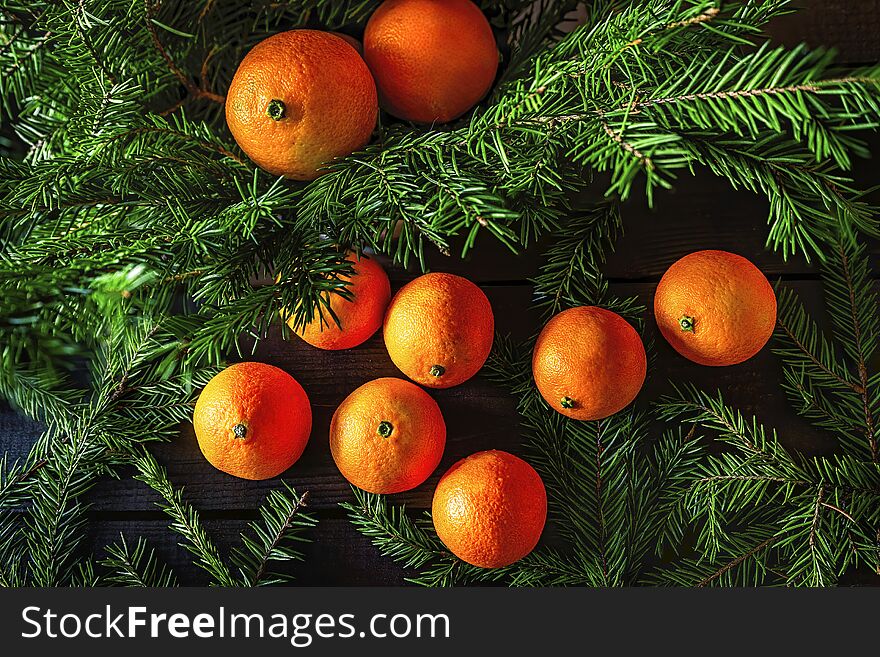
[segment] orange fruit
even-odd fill
[[[254,480],[269,479],[282,473],[297,461],[306,446],[311,431],[312,415],[307,394],[295,379],[278,367],[256,362],[244,362],[227,367],[211,379],[200,394],[194,410],[193,423],[199,446],[206,459],[217,469],[240,478]]]
[[[475,375],[484,364],[491,350],[494,336],[494,318],[491,306],[485,294],[473,283],[459,276],[445,273],[429,273],[413,280],[400,289],[391,301],[385,317],[383,330],[386,347],[393,362],[406,376],[420,384],[434,388],[447,388],[460,384]]]
[[[633,327],[617,313],[594,306],[582,306],[565,310],[552,317],[540,333],[534,348],[532,363],[533,376],[540,393],[552,408],[562,414],[577,420],[595,420],[607,417],[623,409],[635,399],[645,380],[647,365],[646,353],[641,338]]]
[[[330,33],[338,36],[354,47],[357,52],[361,55],[363,55],[363,46],[361,42],[356,38],[350,35],[339,32],[333,31]]]
[[[660,332],[673,348],[686,358],[702,365],[719,366],[738,364],[752,357],[762,349],[772,335],[776,321],[777,304],[774,290],[762,272],[746,258],[726,251],[705,250],[692,253],[675,262],[664,274],[657,288],[654,299],[654,313]]]
[[[446,547],[460,559],[478,567],[495,568],[512,564],[530,553],[536,545],[544,528],[547,514],[547,498],[545,488],[539,474],[525,461],[504,451],[492,450],[476,453],[456,463],[441,478],[434,493],[432,504],[433,523],[439,537]]]
[[[381,265],[374,259],[362,254],[359,259],[356,254],[350,253],[348,258],[354,265],[354,272],[351,278],[341,276],[341,280],[352,280],[347,289],[354,295],[350,301],[338,294],[329,293],[325,295],[325,299],[339,321],[339,325],[324,307],[324,318],[316,312],[311,322],[304,327],[297,329],[292,315],[288,316],[287,323],[303,340],[316,347],[328,350],[337,350],[348,349],[361,344],[371,337],[382,324],[385,312],[391,297],[389,278]]]
[[[439,464],[445,447],[446,427],[439,406],[426,392],[411,382],[394,378],[381,378],[366,383],[355,390],[342,402],[333,415],[330,430],[330,447],[333,458],[341,473],[350,483],[369,492],[383,494],[397,493],[415,488],[426,480]]]
[[[364,57],[375,78],[382,108],[398,118],[421,123],[447,122],[459,117],[485,97],[495,78],[498,65],[498,50],[490,24],[478,7],[468,0],[385,0],[368,21],[364,36]]]
[[[378,108],[375,83],[363,59],[353,47],[339,36],[327,32],[299,29],[276,34],[257,44],[240,63],[229,88],[226,100],[226,118],[228,126],[238,144],[257,165],[270,173],[298,180],[311,180],[318,177],[320,168],[334,158],[347,155],[364,146],[369,140],[376,123]]]

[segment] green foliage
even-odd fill
[[[301,561],[303,556],[296,546],[307,540],[302,534],[316,525],[314,518],[303,513],[302,509],[307,506],[308,492],[299,497],[293,488],[284,483],[284,490],[272,490],[259,512],[260,520],[249,523],[249,535],[242,534],[243,547],[234,549],[232,559],[241,574],[241,581],[248,586],[260,586],[290,582],[293,578],[287,573],[269,572],[268,567],[272,562]]]
[[[466,564],[447,551],[435,534],[429,517],[415,521],[407,515],[405,507],[390,504],[385,496],[374,494],[352,487],[355,501],[342,504],[355,528],[370,539],[378,548],[382,555],[391,558],[406,568],[417,569],[418,575],[407,580],[425,586],[446,586],[461,585],[487,578],[495,578],[495,573]]]
[[[876,212],[848,175],[854,158],[868,155],[856,133],[878,127],[880,68],[840,71],[827,51],[763,45],[762,26],[789,9],[786,0],[664,0],[591,2],[585,25],[564,36],[554,26],[576,3],[564,1],[485,0],[479,4],[507,37],[499,84],[474,113],[446,126],[410,126],[383,117],[371,146],[328,164],[327,174],[308,184],[265,176],[239,151],[224,124],[222,94],[244,54],[266,36],[295,26],[358,31],[378,1],[88,0],[0,1],[0,395],[47,427],[28,457],[0,466],[0,583],[18,585],[174,582],[145,543],[112,545],[102,561],[85,560],[86,494],[98,480],[134,463],[141,478],[159,492],[174,529],[215,585],[253,585],[288,581],[270,563],[299,559],[298,542],[312,522],[294,490],[275,490],[227,563],[180,492],[144,447],[151,440],[176,436],[178,422],[189,418],[194,394],[246,336],[258,341],[283,314],[300,327],[317,314],[331,322],[330,294],[346,296],[347,250],[371,248],[424,269],[432,251],[467,253],[483,235],[519,252],[549,232],[555,237],[535,282],[537,302],[549,313],[586,302],[611,306],[638,324],[640,305],[611,296],[599,269],[623,226],[617,203],[644,187],[648,200],[700,166],[770,201],[768,244],[786,256],[796,252],[828,261],[825,276],[833,334],[822,335],[791,292],[780,291],[780,340],[787,390],[802,414],[839,437],[841,453],[818,461],[786,454],[773,436],[697,390],[662,406],[663,417],[719,432],[728,452],[708,456],[693,432],[675,427],[657,437],[644,411],[630,410],[598,423],[572,423],[549,412],[528,381],[527,350],[499,339],[492,371],[517,397],[528,454],[547,480],[564,547],[539,551],[512,568],[489,572],[468,567],[444,551],[425,520],[416,522],[382,498],[359,493],[347,510],[384,552],[416,570],[414,581],[434,585],[501,579],[513,584],[622,584],[646,580],[679,583],[832,583],[847,566],[876,560],[876,473],[880,375],[870,371],[878,337],[877,303],[857,236],[878,234]],[[698,557],[682,551],[676,567],[655,569],[652,554],[680,544],[696,520]],[[691,475],[727,476],[740,470],[770,478],[703,487]],[[571,200],[589,185],[609,199],[585,210]],[[759,510],[730,511],[760,501]]]
[[[177,425],[190,407],[193,387],[203,385],[205,372],[197,374],[177,357],[182,344],[156,320],[110,315],[108,331],[101,337],[101,347],[93,362],[92,382],[87,388],[69,389],[55,396],[51,390],[40,393],[65,401],[39,408],[46,429],[21,465],[6,465],[0,497],[0,554],[3,558],[3,580],[18,585],[58,586],[75,584],[91,577],[81,561],[87,507],[82,498],[102,476],[114,475],[134,445],[174,435]]]
[[[259,519],[249,523],[247,533],[241,533],[241,546],[234,548],[227,563],[202,523],[198,511],[185,501],[182,489],[174,487],[162,466],[147,452],[143,452],[132,461],[138,471],[136,477],[158,493],[163,500],[157,504],[171,518],[171,529],[181,537],[183,547],[197,558],[195,563],[208,574],[211,585],[229,587],[245,586],[249,587],[269,585],[293,581],[293,576],[288,573],[274,572],[269,569],[276,563],[303,559],[296,546],[306,540],[304,533],[316,524],[314,518],[301,512],[306,504],[307,494],[300,496],[289,486],[271,491],[259,512]]]
[[[608,285],[599,268],[604,264],[607,254],[613,250],[615,241],[624,234],[619,206],[613,202],[606,202],[586,211],[573,215],[565,227],[552,235],[552,245],[544,254],[539,276],[533,280],[537,302],[549,317],[568,307],[583,305],[602,305],[636,322],[644,309],[633,299],[618,299],[609,293]]]
[[[224,586],[236,586],[236,581],[228,565],[222,560],[218,550],[202,524],[198,512],[183,499],[183,491],[174,487],[168,478],[164,468],[158,464],[152,455],[145,453],[134,461],[138,471],[137,478],[145,483],[158,493],[162,499],[158,506],[171,518],[171,529],[182,536],[184,548],[196,557],[196,564],[207,572],[213,585]]]
[[[820,331],[792,290],[784,288],[778,290],[779,304],[776,352],[783,360],[786,391],[799,413],[819,426],[834,433],[844,449],[853,456],[878,462],[878,414],[880,410],[880,373],[871,371],[871,365],[878,348],[878,312],[880,308],[875,283],[871,280],[864,246],[838,240],[833,246],[835,256],[823,270],[827,311],[834,333],[829,336]]]
[[[556,413],[542,400],[531,378],[529,347],[498,337],[488,367],[490,378],[509,389],[518,402],[525,455],[541,475],[549,495],[549,525],[564,547],[542,546],[520,562],[499,570],[476,570],[447,553],[427,520],[415,521],[385,499],[356,491],[356,503],[345,505],[357,529],[371,537],[382,553],[418,571],[411,581],[433,587],[485,581],[502,581],[513,586],[616,586],[638,584],[686,586],[832,586],[851,568],[880,568],[880,464],[876,451],[877,375],[870,368],[878,342],[877,295],[864,247],[838,240],[823,274],[834,339],[825,338],[792,293],[781,289],[776,352],[782,357],[789,395],[800,413],[839,438],[839,450],[825,457],[789,452],[774,430],[728,406],[721,397],[685,385],[661,401],[652,415],[633,406],[600,421],[577,422]],[[574,304],[616,305],[596,267],[611,244],[594,241],[609,210],[589,216],[582,231],[554,249],[538,280],[539,299],[550,296],[552,313]],[[651,415],[671,426],[661,431]]]
[[[146,541],[140,536],[133,548],[128,545],[124,535],[120,535],[119,542],[106,547],[107,557],[100,563],[112,573],[105,578],[107,582],[121,586],[162,588],[178,586],[176,576],[168,567],[160,563],[154,550],[150,549]]]
[[[692,476],[682,501],[693,521],[700,523],[695,550],[702,556],[658,576],[658,580],[684,584],[757,584],[780,583],[790,585],[829,586],[852,565],[878,564],[877,529],[880,518],[880,464],[845,455],[815,459],[788,453],[773,431],[768,431],[753,418],[748,419],[725,405],[721,397],[688,388],[661,404],[661,416],[693,424],[717,434],[715,438],[731,449],[705,458]]]

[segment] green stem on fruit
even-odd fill
[[[279,121],[285,117],[286,109],[284,102],[278,99],[274,99],[269,102],[265,113],[272,119],[276,121]]]
[[[385,438],[390,437],[393,431],[393,425],[387,421],[383,421],[378,425],[377,432],[378,435]]]
[[[440,377],[444,374],[446,370],[444,366],[438,365],[434,365],[430,368],[429,372],[432,376],[436,377]]]
[[[564,396],[560,401],[562,408],[569,409],[574,408],[574,400],[567,396]]]
[[[695,328],[695,318],[690,316],[684,315],[679,320],[679,324],[682,331],[691,332],[693,333]]]
[[[245,439],[247,435],[247,427],[241,423],[237,423],[232,429],[234,436],[238,439]]]

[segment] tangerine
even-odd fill
[[[443,475],[436,488],[432,503],[432,519],[439,538],[453,554],[470,564],[484,568],[496,568],[509,565],[528,555],[537,544],[545,525],[547,513],[547,498],[544,485],[538,473],[525,461],[504,451],[492,450],[476,453],[456,463]]]
[[[345,156],[366,145],[376,124],[378,105],[375,83],[364,61],[352,45],[338,35],[315,30],[297,29],[273,35],[257,44],[240,63],[229,88],[226,100],[226,121],[238,145],[259,166],[270,173],[298,180],[311,180],[319,176],[321,167],[337,157]]]
[[[193,424],[200,449],[207,460],[217,469],[240,478],[254,480],[269,479],[282,473],[297,461],[305,448],[311,431],[312,415],[308,397],[300,384],[291,376],[277,367],[257,362],[244,362],[227,367],[211,379],[199,395],[193,415]]]
[[[375,78],[382,108],[399,118],[420,123],[448,122],[464,114],[487,94],[495,78],[499,57],[492,28],[481,10],[471,0],[385,0],[368,20],[364,36],[364,57]]]
[[[491,350],[494,336],[494,318],[490,303],[481,289],[466,279],[449,273],[429,273],[414,279],[399,290],[390,303],[385,317],[383,330],[386,347],[393,362],[406,376],[420,384],[434,388],[448,388],[462,383],[476,374],[484,364]]]
[[[446,428],[439,406],[424,390],[411,382],[395,378],[381,378],[366,383],[355,390],[342,402],[333,415],[330,430],[330,448],[334,461],[347,481],[371,493],[386,494],[407,491],[423,483],[437,467],[445,450]]]
[[[717,250],[703,250],[684,256],[666,271],[657,287],[654,299],[654,313],[660,332],[676,351],[691,361],[707,366],[722,366],[738,364],[757,354],[770,339],[776,323],[777,303],[773,288],[762,272],[746,258],[729,252]]]
[[[614,312],[594,306],[582,306],[564,310],[551,318],[539,335],[534,348],[532,362],[533,377],[541,395],[553,409],[566,416],[579,420],[597,420],[611,415],[623,409],[634,400],[644,383],[647,367],[646,353],[640,336],[626,320]]]

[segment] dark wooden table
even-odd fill
[[[277,334],[260,344],[255,359],[281,366],[303,384],[314,406],[314,430],[303,458],[281,477],[311,496],[311,509],[320,518],[304,562],[295,566],[299,583],[315,585],[401,585],[406,571],[379,555],[374,547],[351,527],[337,503],[350,498],[350,490],[330,458],[327,436],[332,411],[351,390],[375,377],[400,375],[386,354],[380,334],[350,352],[321,352],[298,340],[283,342]],[[767,203],[746,192],[733,192],[721,181],[703,173],[695,178],[682,178],[673,192],[658,194],[654,210],[647,209],[644,199],[632,199],[624,208],[626,232],[605,269],[617,294],[638,295],[649,308],[656,281],[673,261],[696,249],[717,248],[738,252],[755,262],[773,281],[780,278],[801,293],[809,308],[822,315],[821,291],[816,268],[799,256],[786,261],[765,249]],[[709,388],[720,387],[729,402],[777,427],[787,445],[812,453],[827,448],[827,439],[794,414],[781,391],[779,362],[767,349],[743,365],[721,369],[703,368],[681,358],[657,335],[650,317],[647,330],[656,338],[656,359],[639,403],[646,403],[669,389],[668,380],[687,381]],[[442,463],[426,485],[394,498],[416,509],[426,508],[439,475],[457,460],[474,451],[492,448],[519,451],[518,426],[513,400],[479,376],[461,386],[434,393],[448,424],[448,444]],[[228,549],[269,490],[279,481],[251,482],[236,479],[214,470],[200,454],[190,427],[177,439],[154,449],[175,484],[185,486],[185,496],[199,511],[221,549]],[[130,479],[104,481],[91,493],[90,538],[97,550],[123,533],[128,537],[144,536],[176,570],[183,584],[203,584],[205,579],[167,528],[168,520],[154,505],[158,497],[144,485]],[[537,332],[539,317],[531,308],[532,290],[527,280],[537,272],[540,247],[515,257],[484,236],[466,262],[437,255],[431,260],[433,270],[460,273],[482,286],[493,305],[498,330],[523,338]],[[791,45],[800,41],[837,47],[842,61],[854,64],[880,61],[880,1],[812,0],[801,13],[778,20],[769,30],[775,38]],[[15,456],[25,454],[41,428],[6,409],[0,409],[0,448]],[[856,173],[864,187],[876,184],[878,169],[872,162],[863,162]],[[416,273],[390,270],[394,290]],[[880,244],[871,243],[875,276],[880,268]],[[880,153],[880,138],[872,138],[875,153]]]

